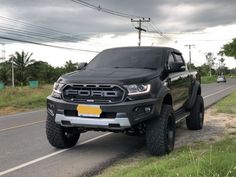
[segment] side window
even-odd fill
[[[168,61],[168,65],[175,62],[173,55],[174,54],[169,54]]]
[[[175,56],[176,62],[179,63],[184,63],[182,56],[179,54],[174,54]]]

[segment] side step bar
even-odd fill
[[[184,119],[190,115],[190,113],[183,110],[180,110],[175,113],[176,120],[176,124],[180,122],[186,120]]]

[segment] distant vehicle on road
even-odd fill
[[[224,82],[225,84],[226,80],[226,79],[224,75],[219,75],[217,78],[217,83]]]
[[[69,148],[76,145],[81,133],[88,131],[99,131],[122,132],[129,135],[146,136],[146,142],[149,152],[154,155],[163,155],[168,153],[173,150],[175,141],[175,131],[176,123],[186,119],[187,127],[191,130],[197,130],[202,129],[204,117],[204,104],[201,92],[200,77],[196,71],[190,72],[187,70],[186,65],[181,53],[176,49],[164,47],[124,47],[120,48],[114,48],[105,50],[100,53],[88,64],[79,64],[80,70],[61,76],[54,85],[53,92],[47,99],[47,111],[46,132],[48,140],[53,147],[60,148]]]

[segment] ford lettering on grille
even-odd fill
[[[82,103],[91,102],[88,100],[92,100],[92,102],[97,103],[113,103],[120,102],[124,99],[125,93],[125,92],[122,88],[117,85],[101,84],[69,84],[63,88],[63,98],[64,100],[78,103]]]
[[[65,95],[77,95],[83,97],[95,96],[102,97],[119,97],[119,95],[117,91],[100,91],[90,90],[92,91],[88,90],[66,90],[65,93]]]

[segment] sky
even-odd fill
[[[131,22],[130,18],[126,18],[105,13],[96,9],[92,9],[70,0],[39,0],[35,1],[29,0],[0,0],[0,37],[4,37],[30,41],[43,44],[95,51],[101,51],[107,48],[125,46],[137,46],[138,42],[138,33],[135,27],[139,24]],[[142,23],[142,27],[148,32],[142,32],[141,46],[166,46],[173,47],[181,51],[186,61],[189,61],[189,49],[184,45],[195,45],[192,49],[192,62],[198,66],[206,62],[205,53],[212,52],[217,59],[217,54],[221,49],[223,45],[232,41],[236,36],[236,0],[194,0],[135,0],[84,0],[84,1],[97,7],[105,8],[110,10],[127,14],[133,17],[146,17],[151,18],[151,22]],[[71,60],[74,62],[88,62],[98,53],[49,47],[22,43],[0,39],[0,48],[5,51],[6,58],[15,52],[23,50],[26,52],[33,53],[32,59],[45,61],[54,66],[60,66],[64,65],[66,61]],[[225,57],[226,66],[230,68],[236,67],[236,60],[229,57]],[[157,30],[163,34],[160,35]]]

